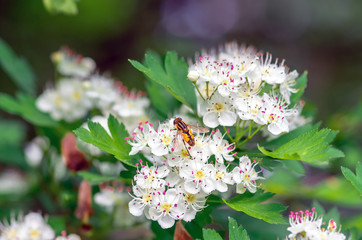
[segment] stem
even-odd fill
[[[209,82],[206,82],[206,91],[207,99],[211,99],[209,97]]]
[[[231,141],[234,142],[234,140],[231,136],[227,130],[225,126],[223,126],[224,130]]]
[[[199,94],[204,101],[206,101],[202,95],[196,83],[197,82],[193,82],[193,83]]]
[[[248,138],[250,138],[251,130],[253,125],[253,121],[251,119],[250,122],[249,129]]]
[[[265,125],[261,125],[258,129],[254,131],[252,135],[250,135],[250,132],[251,128],[249,128],[249,134],[247,138],[242,142],[237,145],[237,147],[238,147],[249,141],[249,140],[253,138],[254,135],[262,129]]]
[[[244,130],[246,121],[243,121],[241,129],[239,128],[237,131],[235,139],[235,142],[238,142],[245,132],[249,130],[243,131]]]
[[[219,86],[217,86],[211,95],[210,98],[211,99],[213,95],[214,95],[217,90]]]

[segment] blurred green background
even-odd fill
[[[93,58],[102,73],[110,74],[130,87],[145,90],[143,76],[129,64],[128,59],[142,60],[144,52],[149,48],[164,54],[167,50],[175,50],[186,58],[193,58],[195,52],[217,46],[227,41],[235,41],[252,45],[262,50],[271,52],[275,58],[286,59],[286,64],[300,73],[308,71],[308,86],[304,97],[312,104],[308,111],[316,110],[316,121],[323,121],[323,125],[341,131],[334,144],[346,153],[346,158],[334,160],[326,172],[321,173],[320,169],[308,168],[305,184],[309,185],[310,197],[333,204],[348,205],[343,191],[350,191],[343,185],[334,184],[335,178],[329,177],[340,172],[341,164],[354,170],[356,162],[361,161],[362,149],[362,83],[362,0],[323,0],[319,1],[307,0],[302,1],[294,0],[230,0],[226,1],[214,0],[180,0],[176,1],[126,0],[81,0],[77,3],[78,15],[51,14],[46,10],[42,0],[0,0],[0,37],[8,43],[17,54],[26,58],[34,70],[38,81],[38,95],[54,81],[54,69],[49,57],[51,53],[66,45],[83,55]],[[7,75],[0,69],[0,92],[14,94],[17,88]],[[270,179],[268,187],[282,196],[290,194],[287,185],[285,189],[274,189],[288,178],[287,174],[280,173],[278,178]],[[347,216],[361,211],[360,206],[352,209],[340,208],[341,214]],[[326,197],[322,191],[328,183],[337,189]],[[0,110],[0,118],[17,118]],[[30,139],[35,135],[29,127],[27,136],[18,137]],[[328,179],[316,188],[315,183]],[[359,214],[359,225],[362,229],[362,218]],[[348,199],[359,203],[361,199]],[[312,189],[320,194],[315,194]]]
[[[81,0],[77,3],[78,15],[51,14],[47,12],[41,0],[34,1],[24,0],[0,0],[0,37],[12,46],[16,53],[24,56],[33,67],[39,80],[38,91],[45,89],[45,82],[52,81],[53,69],[48,55],[63,45],[67,45],[85,56],[89,56],[95,59],[101,71],[110,72],[130,87],[144,88],[142,75],[132,68],[127,59],[141,60],[146,49],[154,49],[158,51],[175,50],[185,57],[193,57],[194,53],[202,48],[216,47],[226,41],[234,40],[254,45],[259,49],[269,51],[276,57],[285,58],[288,66],[301,72],[309,70],[309,85],[306,92],[306,98],[317,104],[318,110],[317,119],[326,120],[328,116],[345,109],[353,108],[359,102],[362,88],[360,82],[362,78],[362,2],[358,0],[330,0],[318,1],[262,0],[258,1],[246,0],[234,0],[222,1],[212,0],[196,1],[190,0],[170,1],[130,0],[107,0],[101,1]],[[1,91],[13,93],[15,87],[4,73],[0,71]]]

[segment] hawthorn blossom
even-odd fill
[[[209,148],[212,154],[214,154],[217,162],[222,163],[223,163],[225,159],[226,161],[230,161],[234,160],[233,154],[230,153],[235,149],[235,148],[234,144],[229,144],[228,141],[223,139],[224,135],[222,135],[220,131],[217,128],[216,131],[212,136],[212,138],[209,142]]]
[[[13,216],[11,219],[10,223],[0,223],[0,239],[5,240],[29,240],[27,239],[36,240],[53,240],[55,236],[54,230],[50,227],[39,213],[32,212],[28,214],[24,217],[20,217],[16,220]]]
[[[174,146],[174,140],[176,133],[175,129],[174,131],[172,125],[168,123],[164,123],[159,125],[158,130],[153,132],[149,134],[148,143],[151,149],[152,154],[159,156],[165,155],[174,150],[173,148]]]
[[[184,210],[180,201],[180,198],[175,189],[170,189],[162,193],[158,192],[154,195],[149,211],[149,215],[151,219],[158,222],[162,228],[169,228],[173,226],[176,220],[181,219],[184,214]]]
[[[330,220],[327,228],[322,228],[323,221],[322,217],[317,215],[317,213],[313,207],[311,213],[309,210],[296,212],[291,212],[289,216],[289,221],[290,225],[287,229],[290,233],[288,236],[289,239],[293,239],[324,240],[342,240],[346,239],[345,235],[341,233],[337,230],[336,222],[332,219]]]
[[[150,191],[150,189],[141,187],[136,185],[137,186],[133,186],[133,193],[135,196],[130,195],[134,198],[128,203],[130,213],[135,216],[140,216],[144,213],[145,207],[146,209],[145,213],[147,217],[148,215],[148,210],[151,203],[154,195],[152,191]],[[159,189],[160,191],[163,189]]]
[[[82,78],[84,78],[90,75],[95,70],[96,66],[96,65],[93,59],[76,54],[75,51],[72,50],[67,47],[63,47],[61,50],[56,52],[52,54],[51,58],[52,60],[55,64],[60,74],[67,76],[76,76]]]
[[[153,166],[149,167],[146,165],[142,165],[141,169],[137,170],[137,174],[133,177],[137,185],[143,188],[151,188],[156,190],[165,186],[166,181],[162,178],[166,177],[169,173],[170,171],[167,166],[163,166],[157,167]]]
[[[85,88],[87,97],[91,100],[93,105],[98,108],[102,110],[103,110],[110,107],[120,96],[120,94],[118,90],[115,86],[115,84],[113,80],[103,76],[95,75],[94,75],[87,81],[83,82],[84,88]]]
[[[185,181],[184,185],[185,191],[186,191],[192,194],[196,194],[201,190],[207,193],[212,192],[215,188],[215,183],[213,179],[213,174],[215,170],[213,164],[205,164],[204,162],[197,160],[191,160],[193,161],[188,161],[183,164],[180,168],[180,177]]]
[[[257,174],[260,172],[256,172],[255,169],[254,169],[257,163],[256,162],[252,163],[251,162],[248,156],[244,156],[239,159],[239,162],[240,160],[239,166],[234,168],[233,171],[233,180],[237,183],[236,190],[237,193],[243,193],[247,190],[252,193],[255,193],[257,189],[256,181],[260,179],[265,179]]]
[[[224,126],[231,126],[235,124],[237,117],[233,109],[233,105],[231,104],[220,95],[216,92],[209,102],[209,106],[207,109],[207,111],[203,117],[203,121],[205,125],[211,128],[215,128],[219,125]]]
[[[64,79],[60,79],[55,89],[48,89],[41,94],[36,101],[36,105],[41,111],[49,113],[53,119],[58,120],[64,120],[70,122],[77,120],[85,116],[91,107],[91,103],[90,99],[85,96],[85,91],[82,83],[80,79],[72,78]]]
[[[147,145],[151,138],[151,136],[154,136],[155,131],[152,126],[154,125],[150,125],[148,121],[144,124],[144,126],[142,122],[140,122],[138,127],[133,131],[132,136],[133,137],[127,137],[126,140],[133,140],[128,142],[132,147],[132,148],[129,154],[134,155],[143,150],[147,148]]]

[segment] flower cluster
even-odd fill
[[[322,217],[318,216],[314,208],[312,208],[312,211],[306,210],[305,212],[301,211],[297,212],[291,212],[289,216],[290,227],[286,229],[292,233],[288,235],[288,239],[295,240],[321,240],[325,239],[332,240],[344,240],[345,238],[344,234],[340,233],[336,225],[336,223],[332,218],[329,222],[327,228],[322,228],[323,221]]]
[[[126,138],[132,147],[130,156],[140,152],[154,162],[153,166],[141,163],[134,178],[133,199],[129,204],[130,213],[138,217],[144,214],[146,218],[151,219],[158,222],[162,228],[171,228],[176,220],[181,219],[188,222],[195,218],[196,213],[204,208],[207,196],[214,191],[227,192],[229,185],[237,184],[237,193],[242,193],[248,190],[254,194],[258,186],[256,181],[262,178],[255,169],[256,162],[252,163],[247,156],[240,157],[238,166],[233,165],[232,161],[236,155],[234,143],[230,145],[218,129],[210,135],[195,133],[195,145],[191,147],[183,143],[181,135],[174,129],[173,120],[160,124],[156,131],[152,124],[147,122],[138,126],[131,136]]]
[[[95,64],[92,59],[83,57],[74,53],[67,49],[63,49],[56,53],[52,57],[60,76],[57,80],[55,88],[48,88],[38,98],[36,104],[41,111],[49,113],[54,120],[63,120],[70,122],[81,119],[87,115],[90,110],[95,109],[100,110],[105,117],[110,113],[121,118],[125,118],[126,121],[133,122],[135,117],[138,119],[147,117],[145,111],[149,104],[149,100],[145,97],[143,92],[129,91],[121,82],[117,82],[108,77],[97,74]]]
[[[215,51],[208,52],[204,51],[201,55],[196,57],[195,63],[190,63],[188,75],[189,80],[193,81],[199,93],[199,112],[203,117],[203,121],[206,126],[213,128],[219,125],[224,126],[232,126],[237,123],[238,119],[245,121],[252,121],[262,126],[267,126],[268,131],[274,135],[278,135],[284,132],[288,132],[290,127],[288,119],[292,118],[301,113],[289,107],[291,94],[297,92],[295,86],[298,75],[296,70],[289,72],[289,68],[284,65],[284,60],[279,63],[277,58],[273,63],[271,54],[268,53],[264,55],[252,47],[240,46],[233,42],[225,45],[218,53]]]
[[[51,240],[55,239],[55,236],[54,230],[48,225],[42,216],[38,213],[33,212],[26,215],[25,217],[21,216],[17,219],[13,216],[9,222],[5,221],[2,224],[0,221],[0,240]],[[70,234],[67,238],[56,238],[57,239],[81,240],[79,236],[74,234]]]

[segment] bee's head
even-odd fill
[[[174,125],[177,125],[179,121],[182,121],[182,119],[178,117],[176,117],[173,122]]]

